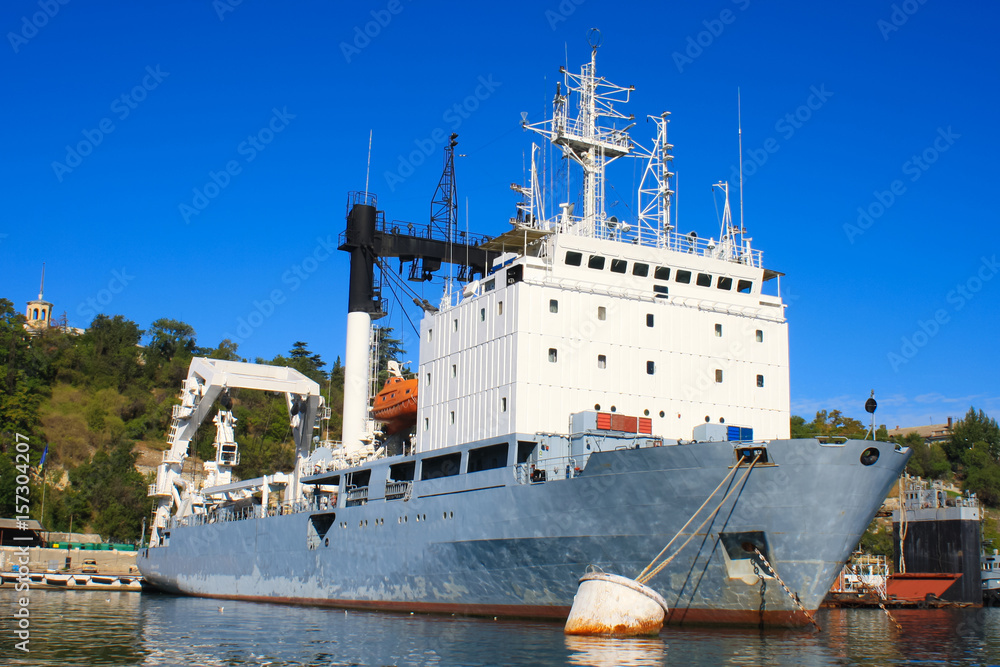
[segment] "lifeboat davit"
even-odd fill
[[[416,424],[418,387],[416,378],[405,379],[399,375],[390,377],[383,388],[375,397],[372,410],[373,416],[377,421],[384,423],[383,431],[385,435],[390,435],[411,427]]]

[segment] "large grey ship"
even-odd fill
[[[635,578],[673,538],[682,548],[648,583],[669,602],[668,622],[807,624],[909,458],[909,450],[876,441],[790,439],[787,328],[778,272],[768,269],[730,213],[727,183],[715,185],[723,203],[718,238],[678,232],[667,113],[649,117],[657,133],[648,149],[631,139],[623,112],[632,89],[615,85],[596,74],[597,46],[578,74],[564,71],[549,120],[524,126],[545,138],[582,170],[580,207],[545,190],[533,156],[528,184],[512,187],[521,197],[508,230],[495,238],[472,238],[458,232],[451,138],[429,225],[386,222],[373,193],[351,193],[341,249],[351,254],[343,439],[317,443],[316,426],[328,412],[316,383],[292,369],[195,358],[173,415],[169,446],[149,494],[158,500],[149,548],[137,560],[147,583],[162,590],[193,595],[399,611],[566,618],[581,574],[590,566]],[[444,262],[460,269],[436,305],[423,300],[417,378],[394,378],[378,396],[372,382],[373,321],[382,311],[382,284],[395,279],[383,262],[391,257],[411,264],[410,279],[429,279]],[[228,391],[240,387],[285,393],[298,457],[294,471],[236,481],[231,472],[239,458]],[[635,219],[620,220],[605,213],[605,167],[622,157],[643,161]],[[200,488],[181,472],[189,443],[200,423],[216,410],[216,455]]]

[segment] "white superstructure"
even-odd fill
[[[651,151],[635,145],[626,130],[598,126],[600,117],[631,121],[613,105],[626,102],[631,88],[616,86],[596,75],[596,46],[580,74],[564,73],[567,94],[556,93],[553,119],[525,127],[544,135],[584,171],[582,216],[574,216],[574,203],[558,203],[558,213],[548,212],[533,165],[530,185],[512,187],[524,197],[511,231],[490,242],[491,249],[503,252],[488,277],[465,286],[461,293],[446,295],[437,311],[428,310],[421,324],[417,452],[513,433],[568,433],[568,415],[594,409],[651,419],[653,434],[669,440],[691,439],[695,427],[706,423],[750,427],[756,440],[789,436],[789,387],[787,327],[779,289],[765,294],[764,285],[781,274],[763,269],[761,255],[731,220],[727,183],[718,183],[726,201],[718,239],[678,233],[671,218],[671,145],[666,140],[667,114],[652,118],[658,131]],[[646,160],[637,220],[629,222],[606,216],[603,203],[605,166],[621,156]],[[576,100],[576,118],[567,111]]]

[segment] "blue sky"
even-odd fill
[[[549,109],[560,64],[575,70],[588,57],[587,30],[603,30],[598,73],[637,90],[627,111],[639,118],[669,110],[680,190],[681,229],[718,234],[710,184],[730,177],[737,162],[736,88],[742,91],[746,226],[768,267],[786,273],[782,285],[789,317],[792,411],[809,418],[822,407],[861,417],[869,389],[880,399],[879,422],[892,426],[939,423],[976,405],[1000,417],[998,326],[1000,307],[995,171],[999,58],[994,32],[1000,10],[992,3],[922,1],[806,3],[716,0],[711,2],[612,4],[595,0],[486,3],[353,2],[197,0],[86,3],[81,0],[7,0],[0,11],[4,144],[0,175],[5,204],[0,230],[0,294],[20,307],[37,294],[41,263],[47,264],[45,297],[76,326],[86,327],[95,312],[119,313],[145,327],[161,316],[192,324],[203,346],[238,336],[244,357],[273,357],[301,339],[330,362],[343,352],[348,258],[328,249],[343,227],[347,191],[365,189],[369,131],[373,131],[370,184],[388,218],[424,222],[440,171],[440,130],[459,132],[457,175],[462,218],[474,232],[504,232],[516,200],[507,185],[521,180],[532,137],[519,128],[522,111],[536,121]],[[637,165],[621,163],[610,170],[609,210],[628,218]],[[415,357],[417,344],[398,307],[389,318]],[[400,162],[422,147],[433,154],[411,170]],[[633,136],[648,145],[654,126],[639,122]],[[413,285],[435,301],[440,284]],[[258,326],[237,330],[256,311]]]

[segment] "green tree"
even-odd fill
[[[214,349],[200,348],[197,353],[200,356],[206,356],[213,359],[232,361],[242,361],[237,352],[238,344],[227,338],[220,342],[218,346]]]
[[[120,315],[115,315],[112,319],[100,313],[93,321],[80,341],[82,369],[92,387],[114,387],[122,392],[142,376],[142,370],[139,362],[140,352],[139,345],[143,332],[134,322],[125,319]]]
[[[147,356],[147,362],[152,357],[158,357],[164,361],[168,361],[179,355],[190,357],[196,348],[196,335],[192,325],[173,319],[161,318],[152,323],[151,328],[147,333],[150,339],[146,346]]]
[[[974,492],[982,502],[991,507],[1000,507],[1000,467],[993,455],[991,446],[986,441],[979,441],[974,444],[971,449],[966,450],[963,456],[963,463],[966,470],[966,477],[963,483],[963,490]]]
[[[400,362],[402,368],[403,359],[407,351],[403,348],[401,339],[397,339],[392,336],[394,329],[391,327],[379,327],[376,329],[379,342],[378,352],[377,373],[377,383],[379,390],[389,378],[388,365],[388,361],[395,361]],[[403,370],[408,373],[408,368]]]
[[[133,542],[139,539],[143,519],[150,514],[153,505],[148,497],[146,480],[134,467],[138,457],[131,442],[122,439],[110,451],[98,450],[90,461],[70,471],[70,479],[73,489],[86,504],[87,509],[76,515],[77,526],[87,522],[96,532],[113,541]]]
[[[269,362],[265,362],[275,365],[286,366],[294,368],[320,384],[324,384],[327,378],[326,374],[322,369],[326,364],[319,354],[315,354],[310,351],[306,342],[296,341],[287,357],[279,355]]]
[[[989,453],[994,461],[1000,459],[1000,428],[995,419],[988,417],[982,410],[978,411],[971,406],[964,419],[954,424],[950,441],[946,444],[945,449],[949,459],[954,464],[962,461],[966,453],[973,448],[975,444],[981,442],[986,443]]]

